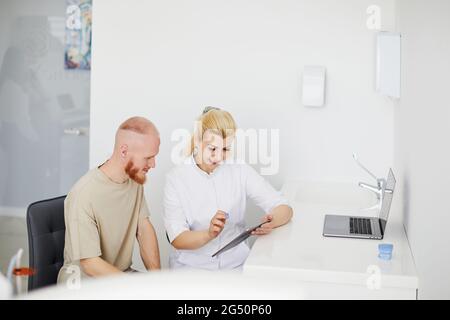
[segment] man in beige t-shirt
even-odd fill
[[[132,263],[132,256],[135,238],[138,239],[141,257],[147,270],[160,269],[160,261],[158,245],[155,231],[149,219],[149,212],[144,195],[143,186],[146,180],[146,174],[150,169],[155,167],[155,158],[159,151],[159,134],[156,128],[149,120],[139,117],[133,117],[124,122],[117,130],[113,154],[109,160],[97,168],[91,170],[78,181],[68,194],[65,203],[65,223],[66,227],[64,257],[64,265],[61,269],[58,276],[58,283],[69,283],[78,273],[81,277],[109,275],[129,271]]]

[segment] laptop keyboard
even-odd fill
[[[371,224],[371,220],[367,218],[355,218],[351,217],[350,220],[350,233],[353,234],[371,235],[372,233]]]

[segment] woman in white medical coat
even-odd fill
[[[170,268],[191,268],[212,270],[241,268],[249,253],[249,247],[245,241],[237,246],[216,256],[211,256],[245,229],[245,215],[247,198],[253,200],[265,213],[261,222],[269,221],[252,234],[257,235],[266,235],[272,230],[289,222],[293,213],[285,198],[257,173],[253,168],[246,164],[227,161],[236,130],[235,121],[229,113],[221,109],[207,107],[198,120],[198,127],[192,138],[190,155],[184,163],[172,169],[167,175],[164,193],[164,222],[168,237],[175,250],[170,254]]]

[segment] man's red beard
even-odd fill
[[[142,174],[143,175],[139,175],[138,172],[140,171],[138,168],[134,167],[134,163],[130,159],[125,168],[125,171],[130,178],[131,179],[137,183],[143,185],[146,181],[146,176]]]

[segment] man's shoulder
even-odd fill
[[[72,198],[75,197],[80,198],[87,197],[96,189],[97,183],[98,183],[96,179],[97,177],[97,172],[95,171],[99,170],[97,168],[89,171],[78,180],[73,186],[70,190],[68,194],[68,198]]]

